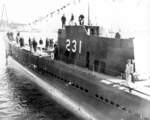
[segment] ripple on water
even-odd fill
[[[1,81],[0,88],[0,120],[74,120],[79,119],[72,114],[68,111],[58,105],[55,101],[50,99],[47,95],[43,94],[36,85],[30,82],[30,80],[28,80],[22,76],[19,79],[16,74],[19,74],[14,70],[9,68],[4,72],[3,72],[5,75],[0,76],[0,83]]]

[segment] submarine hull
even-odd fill
[[[10,42],[8,42],[8,47],[7,52],[11,58],[12,58],[20,64],[26,68],[34,72],[35,74],[44,73],[44,77],[45,76],[49,77],[50,76],[56,79],[57,83],[59,83],[59,82],[64,85],[69,85],[70,88],[82,93],[82,99],[84,95],[91,99],[95,101],[95,102],[94,106],[98,113],[102,114],[104,120],[108,120],[108,118],[111,120],[122,120],[120,119],[129,120],[140,120],[144,119],[145,120],[149,120],[150,116],[150,114],[146,112],[145,113],[145,108],[149,108],[150,106],[149,101],[148,101],[137,96],[135,96],[124,91],[119,90],[116,88],[114,88],[110,85],[105,84],[101,82],[100,81],[104,79],[102,75],[98,78],[94,77],[95,76],[91,72],[86,69],[83,69],[74,65],[64,63],[64,62],[57,60],[51,60],[49,56],[41,56],[35,55],[29,51],[25,49],[18,47]],[[90,101],[86,99],[85,103],[89,102]],[[142,117],[140,116],[144,116],[144,118]]]

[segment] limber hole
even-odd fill
[[[99,97],[98,94],[95,94],[96,97]]]

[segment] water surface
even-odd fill
[[[57,103],[43,92],[42,91],[36,84],[32,83],[29,79],[24,76],[18,76],[19,73],[15,69],[7,67],[6,63],[5,54],[5,50],[3,38],[3,34],[1,34],[0,37],[0,45],[1,43],[0,52],[0,101],[0,120],[77,120],[78,118],[70,112]]]

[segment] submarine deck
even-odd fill
[[[96,84],[103,83],[111,86],[118,89],[118,90],[127,92],[129,94],[135,95],[139,97],[143,98],[149,101],[150,101],[150,80],[142,80],[136,81],[133,83],[128,83],[125,79],[121,79],[117,77],[112,76],[101,73],[96,73],[98,72],[88,70],[87,68],[83,68],[72,64],[69,64],[69,65],[61,61],[57,60],[57,63],[62,66],[63,66],[64,69],[69,67],[72,71],[73,73],[76,69],[81,76],[83,74],[88,76],[90,81],[90,82],[94,82]],[[33,55],[43,57],[45,57],[49,56],[48,53],[45,52],[38,49],[37,48],[37,52],[35,53],[33,53]],[[30,49],[28,45],[25,45],[25,46],[21,48],[20,46],[21,49],[26,49],[24,50],[30,51]],[[12,43],[19,47],[19,45],[14,42]],[[89,78],[93,77],[95,78],[94,81],[92,81],[94,80]],[[129,90],[130,88],[132,91],[131,93]],[[75,72],[74,74],[76,74]]]
[[[58,65],[59,67],[59,64],[61,69],[63,67],[64,70],[68,70],[69,67],[69,71],[79,76],[85,76],[87,79],[88,77],[90,78],[86,80],[91,83],[96,84],[96,86],[100,86],[100,87],[104,85],[105,88],[105,85],[110,86],[110,88],[113,88],[118,89],[116,90],[121,92],[119,92],[119,96],[121,97],[120,95],[125,96],[127,95],[123,94],[125,93],[131,96],[127,96],[128,97],[132,97],[129,99],[134,99],[134,97],[135,95],[143,99],[143,98],[149,101],[150,99],[150,95],[148,94],[150,90],[150,88],[148,87],[150,84],[148,81],[137,81],[131,86],[130,84],[130,88],[132,88],[132,92],[129,92],[129,87],[126,81],[118,78],[107,75],[102,74],[91,71],[87,70],[89,69],[78,67],[79,66],[69,64],[69,65],[61,61],[57,61],[59,60],[55,61]],[[35,53],[32,54],[38,56],[42,57],[49,56],[46,52],[37,50],[39,51]],[[23,47],[20,49],[24,49],[29,51],[29,47],[27,46]],[[68,88],[73,88],[68,86],[71,86],[67,83],[64,87],[70,89]],[[116,108],[112,108],[116,111],[116,110],[120,113],[118,110],[121,108],[117,107],[120,108],[117,110]],[[126,100],[124,104],[129,104]],[[105,104],[103,107],[104,109],[106,106]],[[107,108],[108,106],[107,111],[110,105],[107,106]],[[74,72],[74,71],[78,71],[79,72]],[[109,89],[108,87],[105,89]],[[104,112],[105,114],[108,112]],[[117,98],[118,100],[120,99],[118,98]],[[112,110],[111,107],[110,110]],[[111,89],[113,90],[115,89]],[[133,103],[129,103],[131,104]],[[91,78],[93,79],[90,79]],[[114,93],[115,95],[115,92]],[[134,100],[133,101],[134,103]],[[149,106],[149,103],[148,104]],[[123,115],[124,117],[124,114]]]
[[[83,119],[88,120],[132,120],[137,120],[132,116],[126,119],[123,118],[129,115],[129,113],[124,112],[110,105],[103,102],[98,102],[98,100],[94,99],[87,95],[82,92],[79,92],[79,90],[75,90],[75,88],[65,85],[64,86],[62,82],[57,81],[57,79],[49,77],[48,80],[46,76],[42,76],[41,74],[37,74],[37,72],[33,71],[30,69],[28,70],[25,68],[20,64],[19,64],[14,60],[10,58],[8,59],[11,59],[11,64],[9,64],[9,67],[14,67],[13,64],[15,64],[15,70],[18,69],[16,70],[22,73],[18,76],[23,75],[23,77],[26,77],[33,82],[35,82],[39,87],[43,89],[46,94],[56,100],[56,101],[67,109],[71,111]],[[22,69],[21,71],[19,70]],[[26,74],[27,73],[29,74]]]

